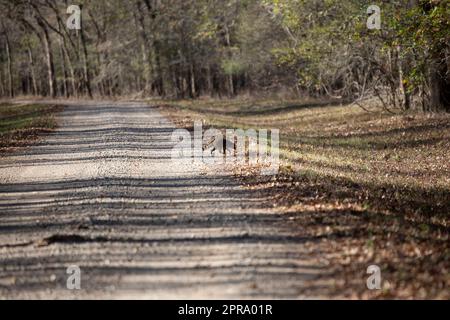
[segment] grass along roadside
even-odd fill
[[[272,203],[296,222],[300,232],[309,236],[312,242],[317,241],[321,254],[333,270],[330,280],[334,283],[336,293],[360,298],[393,297],[448,298],[450,258],[449,233],[450,229],[450,115],[389,114],[378,111],[366,112],[355,106],[342,106],[319,101],[269,101],[245,100],[223,101],[206,100],[202,101],[160,101],[161,110],[182,127],[191,127],[194,120],[204,120],[205,124],[218,128],[279,128],[283,167],[278,177],[266,178],[252,174],[251,168],[243,168],[240,177],[248,188],[269,192],[273,199]],[[365,285],[367,267],[372,264],[380,265],[383,273],[384,285],[381,291],[368,291]]]
[[[29,104],[19,105],[21,104],[14,104],[2,103],[0,106],[0,153],[7,152],[13,148],[23,146],[28,144],[35,139],[41,134],[50,132],[56,128],[57,124],[54,115],[62,108],[59,106],[51,105]]]

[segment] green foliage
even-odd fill
[[[246,66],[241,63],[240,61],[231,59],[225,59],[227,60],[223,60],[221,66],[223,70],[226,75],[236,75],[240,74],[244,69],[245,71]]]
[[[369,30],[366,25],[369,2],[365,0],[259,0],[113,1],[84,1],[83,18],[86,41],[80,41],[80,33],[56,31],[65,26],[60,24],[51,3],[60,11],[60,20],[64,23],[64,4],[55,0],[40,2],[36,5],[24,0],[9,1],[0,0],[0,18],[6,21],[2,27],[8,31],[13,53],[14,85],[19,92],[24,89],[19,85],[30,83],[28,76],[34,72],[37,76],[37,86],[42,94],[48,94],[50,68],[40,25],[35,18],[41,15],[45,19],[52,45],[56,83],[55,88],[63,88],[61,81],[71,82],[69,95],[79,95],[87,91],[85,68],[90,70],[96,89],[102,95],[120,95],[135,91],[146,94],[179,97],[222,94],[234,95],[241,92],[286,89],[315,96],[330,96],[360,101],[367,97],[379,97],[385,107],[406,109],[420,99],[424,106],[431,97],[441,97],[450,84],[448,66],[449,55],[450,13],[449,0],[399,0],[374,2],[381,7],[382,30]],[[36,67],[32,71],[27,56],[28,47],[32,52]],[[4,71],[8,62],[6,52],[2,49],[0,60]],[[67,53],[63,60],[60,50],[63,44]],[[0,48],[4,48],[5,39],[0,36]],[[438,87],[441,92],[430,92]],[[88,54],[84,58],[84,46]],[[445,98],[439,103],[446,104]]]
[[[420,56],[411,67],[408,74],[406,76],[406,80],[411,92],[415,86],[423,84],[426,80],[427,64],[436,57],[439,59],[440,54],[449,47],[450,39],[450,2],[443,1],[427,12],[421,7],[415,7],[393,17],[392,22],[393,29],[396,35],[396,38],[393,44],[397,44],[402,47],[402,56],[413,55]]]

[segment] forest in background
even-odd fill
[[[118,1],[114,0],[80,0],[75,3],[61,0],[0,0],[0,97],[24,95],[59,97],[105,97],[124,96],[131,97],[196,98],[204,96],[227,98],[239,95],[271,95],[325,97],[356,103],[363,107],[368,99],[377,101],[378,106],[388,111],[408,110],[435,111],[450,111],[450,2],[446,0],[403,0],[370,2],[357,0],[143,0]],[[81,30],[69,30],[67,8],[74,4],[81,6]],[[372,30],[366,25],[371,13],[367,9],[374,4],[381,8],[381,28]]]

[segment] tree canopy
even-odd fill
[[[450,111],[450,2],[446,0],[398,0],[373,3],[380,7],[381,29],[369,29],[367,25],[369,2],[360,0],[186,0],[78,1],[81,11],[82,26],[80,30],[71,30],[66,26],[68,2],[60,0],[0,0],[0,96],[13,96],[19,94],[53,96],[105,96],[128,95],[144,97],[155,96],[178,98],[195,98],[203,95],[214,96],[233,96],[241,94],[259,94],[283,91],[298,95],[324,96],[362,103],[367,99],[376,97],[382,107],[388,110],[419,109],[425,111]]]

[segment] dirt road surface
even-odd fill
[[[320,286],[317,276],[327,271],[312,255],[289,218],[267,205],[264,195],[241,187],[232,174],[219,168],[193,164],[187,158],[171,159],[173,124],[154,108],[140,103],[90,103],[68,104],[59,116],[60,128],[29,148],[24,148],[0,158],[0,299],[28,298],[147,299],[204,299],[315,298],[305,294],[305,286]],[[67,267],[78,265],[81,271],[81,290],[67,290]]]

